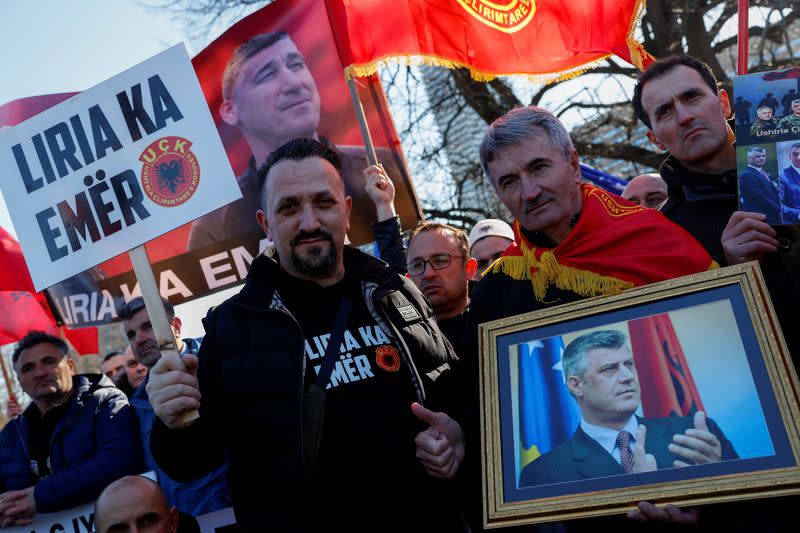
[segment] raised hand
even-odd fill
[[[639,425],[635,439],[636,443],[633,452],[633,473],[653,471],[657,469],[656,460],[652,454],[646,454],[645,448],[646,428],[644,425]]]
[[[685,459],[685,461],[677,460],[672,465],[679,467],[720,461],[722,456],[722,448],[719,440],[708,428],[705,413],[699,410],[694,417],[694,429],[688,429],[682,434],[673,435],[673,442],[667,447],[671,452]]]

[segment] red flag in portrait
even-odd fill
[[[632,36],[645,4],[644,0],[405,0],[326,0],[327,7],[342,61],[351,77],[373,74],[381,63],[395,61],[468,68],[476,80],[489,80],[499,75],[525,74],[539,81],[573,77],[613,54],[642,69],[653,59]]]
[[[641,389],[641,398],[644,417],[653,418],[667,417],[674,414],[685,416],[700,410],[705,410],[680,343],[669,316],[666,313],[629,321],[630,340]]]

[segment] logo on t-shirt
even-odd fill
[[[388,345],[384,345],[376,348],[375,352],[376,364],[383,370],[389,372],[395,372],[400,369],[401,361],[398,351],[394,346]]]

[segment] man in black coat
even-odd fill
[[[163,356],[151,371],[147,392],[158,417],[151,440],[154,458],[170,477],[179,481],[196,478],[229,457],[229,481],[237,522],[242,531],[414,530],[433,526],[450,531],[458,525],[444,480],[454,477],[464,457],[463,431],[446,413],[452,365],[457,362],[449,343],[437,327],[429,304],[410,281],[382,262],[344,245],[350,211],[337,154],[313,139],[296,139],[275,150],[259,172],[262,207],[257,213],[259,223],[275,246],[254,260],[242,291],[211,311],[205,319],[206,335],[198,356]],[[186,412],[199,408],[199,420],[186,421]]]
[[[604,330],[589,333],[574,339],[566,348],[562,357],[563,371],[569,391],[576,400],[581,411],[581,422],[571,438],[528,464],[521,472],[520,487],[648,471],[738,458],[732,446],[712,420],[708,420],[701,410],[693,416],[675,416],[658,419],[639,418],[634,414],[640,403],[640,386],[633,356],[625,345],[626,336],[617,330]]]

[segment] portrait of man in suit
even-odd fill
[[[764,167],[767,159],[767,153],[766,148],[758,146],[747,147],[747,163],[739,177],[739,187],[740,203],[742,211],[764,213],[767,217],[766,222],[771,225],[782,224],[781,204],[781,191],[780,182],[771,178]]]
[[[800,142],[796,142],[791,145],[789,154],[790,164],[781,171],[781,179],[783,191],[783,222],[786,224],[795,224],[800,223]]]
[[[635,415],[640,403],[640,386],[633,356],[626,344],[626,335],[616,330],[603,330],[584,334],[568,344],[562,356],[562,364],[567,388],[579,405],[581,420],[572,437],[530,463],[521,471],[519,486],[524,487],[572,481],[737,459],[738,455],[717,425],[700,410],[691,416],[675,416],[647,419]]]

